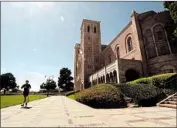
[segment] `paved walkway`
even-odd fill
[[[28,109],[22,109],[20,105],[15,106],[2,109],[1,112],[1,127],[144,127],[176,127],[176,109],[165,108],[161,107],[136,108],[114,109],[94,109],[86,106],[68,98],[63,96],[52,96],[52,97],[30,102],[28,106],[32,108]]]

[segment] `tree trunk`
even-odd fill
[[[49,90],[47,90],[47,98],[49,95]]]
[[[6,93],[6,89],[4,89],[4,96]]]

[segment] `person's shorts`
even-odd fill
[[[23,92],[24,97],[25,96],[28,96],[29,94],[29,92]]]

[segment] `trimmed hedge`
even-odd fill
[[[130,86],[126,84],[117,84],[116,87],[118,87],[121,92],[128,97],[132,98],[136,104],[138,104],[140,106],[155,106],[156,104],[157,103],[163,99],[166,98],[166,94],[161,90],[163,89],[160,89],[152,85],[142,84],[137,84],[133,86]]]
[[[173,89],[177,90],[177,74],[175,73],[165,73],[167,74],[162,74],[149,77],[143,78],[138,79],[127,83],[127,84],[131,85],[144,84],[148,84],[153,85],[159,88]]]
[[[66,96],[72,95],[73,94],[79,92],[79,91],[74,92],[76,91],[68,91],[70,92],[66,92],[65,95]]]
[[[123,96],[118,89],[114,86],[110,84],[100,84],[95,86],[94,86],[88,89],[82,91],[76,94],[76,101],[87,105],[94,108],[114,108],[127,107],[127,104]]]

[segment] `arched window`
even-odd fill
[[[155,38],[155,42],[157,47],[158,55],[162,55],[169,54],[170,53],[168,44],[166,39],[165,32],[165,31],[162,25],[160,24],[158,24],[154,26],[153,30]]]
[[[163,28],[163,26],[161,25],[157,25],[154,27],[154,31],[155,39],[156,41],[165,40],[165,34]]]
[[[133,46],[131,37],[130,36],[127,40],[127,46],[128,52],[132,51],[133,50]]]
[[[151,29],[146,29],[148,30],[144,31],[144,42],[147,58],[151,59],[149,58],[153,58],[157,56],[156,49],[156,47],[153,39],[153,35],[151,31]]]
[[[160,67],[160,72],[163,73],[171,73],[175,72],[176,68],[172,65],[165,65]]]
[[[96,33],[96,27],[94,27],[94,33]]]
[[[119,45],[116,49],[117,55],[117,59],[121,58],[120,57],[120,54]]]
[[[87,29],[88,32],[90,32],[90,26],[88,26]]]

